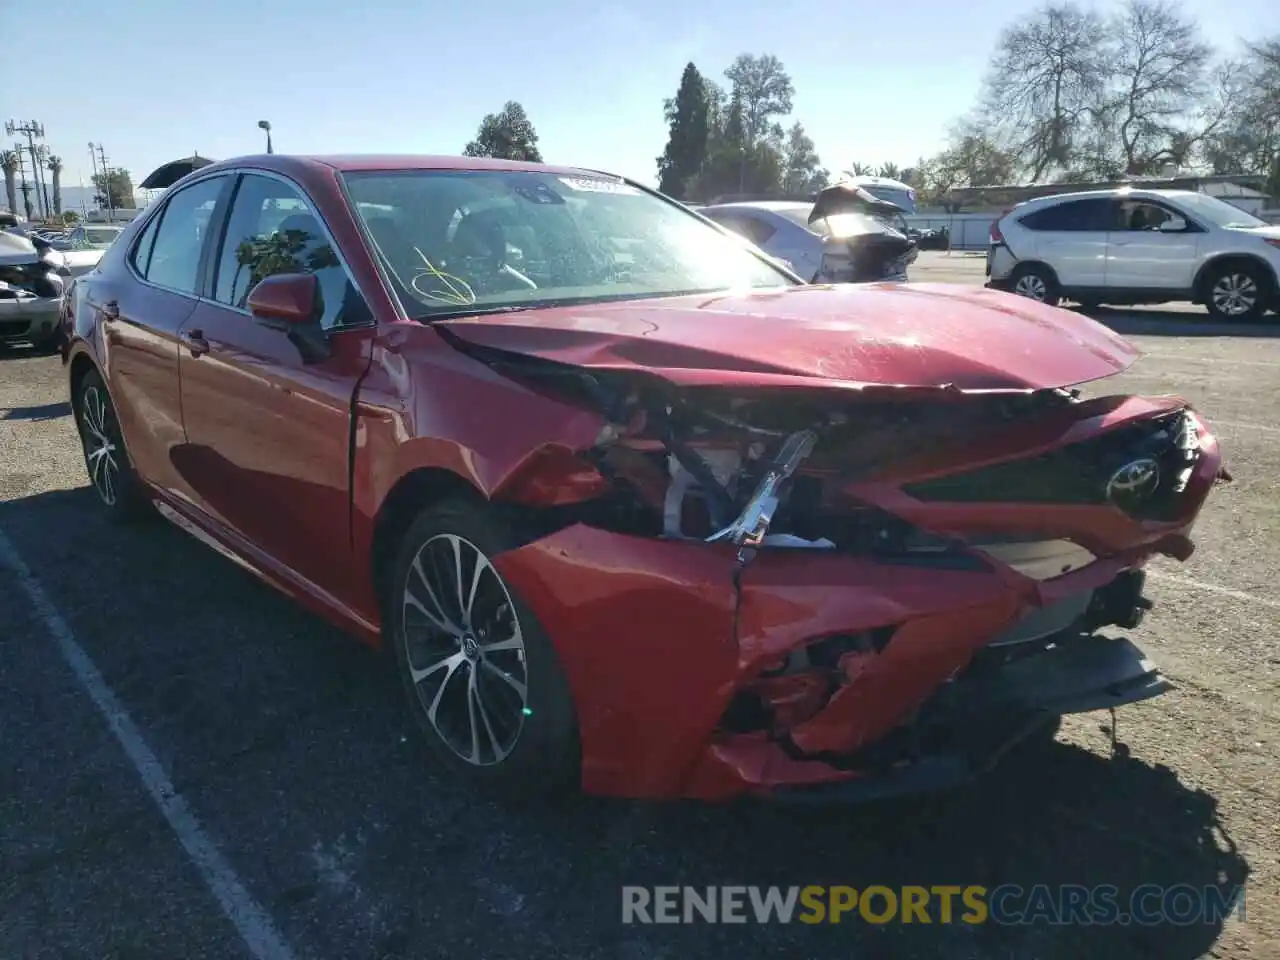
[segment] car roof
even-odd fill
[[[1032,199],[1019,204],[1015,209],[1022,211],[1043,206],[1050,206],[1056,203],[1087,199],[1108,199],[1129,197],[1144,198],[1173,198],[1198,195],[1197,191],[1189,190],[1151,189],[1122,186],[1097,190],[1079,191],[1056,194]]]
[[[589,169],[500,159],[434,155],[388,154],[297,155],[273,153],[232,157],[199,169],[201,174],[224,168],[248,166],[288,174],[303,174],[318,167],[327,167],[340,172],[380,172],[422,170],[540,172],[572,176],[596,175],[613,177],[617,175]]]
[[[784,211],[795,210],[807,210],[812,208],[812,204],[798,201],[740,201],[706,205],[703,209],[735,209],[767,211],[780,213]]]

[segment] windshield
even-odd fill
[[[794,280],[683,208],[604,175],[562,176],[540,171],[423,171],[355,172],[344,177],[354,205],[415,318],[483,311],[793,285]]]
[[[97,246],[106,247],[111,245],[119,235],[120,231],[109,229],[90,229],[84,230],[84,242],[90,246],[99,247]]]
[[[1187,194],[1176,197],[1177,201],[1194,216],[1207,221],[1216,226],[1223,228],[1240,227],[1247,228],[1267,226],[1266,222],[1220,199],[1203,194]]]

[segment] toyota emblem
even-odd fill
[[[1107,498],[1112,501],[1120,499],[1141,499],[1154,493],[1160,482],[1160,470],[1158,462],[1151,458],[1141,458],[1125,464],[1115,471],[1107,482],[1105,490]]]

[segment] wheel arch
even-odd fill
[[[373,526],[370,573],[380,613],[385,614],[388,583],[402,536],[416,513],[429,504],[455,498],[482,502],[486,499],[481,491],[463,476],[444,467],[426,466],[410,470],[398,479],[385,496],[376,513]]]
[[[78,411],[80,399],[80,385],[86,375],[91,372],[97,372],[105,384],[106,380],[96,362],[87,350],[78,350],[71,356],[68,369],[68,383],[71,403],[73,411]]]
[[[1014,281],[1021,272],[1026,272],[1032,268],[1038,268],[1048,273],[1054,284],[1061,288],[1061,281],[1055,269],[1045,261],[1033,258],[1019,260],[1010,271],[1009,275],[1010,281]]]
[[[1205,287],[1210,277],[1219,269],[1234,264],[1242,264],[1261,269],[1264,276],[1270,284],[1270,293],[1274,294],[1280,287],[1280,279],[1272,265],[1260,256],[1248,253],[1231,252],[1217,255],[1202,264],[1196,274],[1192,284],[1193,295],[1198,302],[1203,302],[1207,294]]]

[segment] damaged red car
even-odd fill
[[[982,769],[1020,738],[1050,735],[1060,715],[1134,703],[1168,688],[1158,669],[1114,629],[1134,627],[1145,609],[1143,565],[1153,556],[1188,557],[1191,526],[1224,467],[1207,423],[1183,401],[1077,389],[1126,369],[1138,356],[1132,345],[1087,318],[998,291],[924,284],[810,285],[684,207],[622,178],[585,170],[467,158],[269,156],[212,163],[176,182],[75,286],[64,358],[89,476],[103,508],[126,517],[160,514],[365,641],[390,649],[425,737],[460,779],[521,792],[576,785],[602,795],[720,799],[753,792],[798,799],[852,798],[946,786]]]

